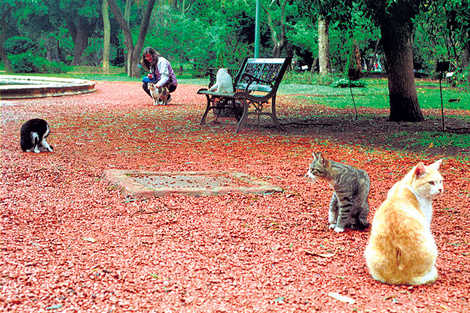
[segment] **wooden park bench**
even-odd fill
[[[246,58],[242,64],[236,75],[233,79],[234,93],[222,93],[209,91],[205,88],[198,90],[198,94],[205,94],[208,102],[200,124],[204,126],[207,115],[212,108],[217,114],[217,119],[219,118],[220,112],[229,110],[236,119],[238,123],[236,132],[238,133],[248,115],[253,114],[258,116],[258,123],[261,115],[267,115],[271,117],[277,130],[282,130],[277,119],[275,106],[276,102],[276,94],[280,83],[287,68],[290,64],[292,58]],[[271,111],[263,110],[269,106],[269,102],[271,102]],[[254,107],[252,111],[248,111],[250,107]]]

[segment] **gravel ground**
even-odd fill
[[[326,108],[305,106],[290,96],[278,97],[278,114],[287,132],[278,132],[263,120],[260,127],[252,120],[239,134],[235,134],[236,123],[228,119],[201,127],[199,121],[205,106],[205,97],[196,94],[198,86],[180,85],[169,106],[154,106],[138,83],[98,82],[94,94],[3,102],[1,110],[1,157],[2,167],[1,190],[1,283],[0,311],[8,312],[360,312],[469,312],[470,269],[469,250],[470,234],[468,226],[470,222],[469,164],[464,157],[466,150],[425,152],[391,149],[378,143],[377,127],[387,128],[383,111],[371,111],[382,124],[349,121],[350,128],[340,131],[334,120],[310,120],[310,125],[305,125],[304,112],[327,112]],[[434,202],[433,232],[439,251],[437,266],[440,276],[435,284],[427,286],[390,286],[374,281],[368,273],[363,255],[369,231],[347,231],[338,235],[328,229],[328,206],[332,191],[325,183],[312,183],[304,178],[314,150],[332,159],[367,170],[372,180],[369,221],[391,186],[420,161],[429,164],[442,157],[446,192]],[[220,196],[191,197],[174,195],[146,200],[125,199],[118,190],[101,179],[107,169],[166,171],[232,170],[242,172],[283,188],[285,192],[261,195],[231,194]],[[23,153],[19,146],[19,131],[23,122],[34,117],[44,118],[50,123],[51,133],[47,141],[54,146],[54,153]],[[336,120],[352,112],[338,110]],[[337,300],[335,293],[348,298]]]

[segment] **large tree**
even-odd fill
[[[110,64],[109,60],[110,52],[110,37],[111,29],[109,17],[109,12],[108,10],[109,8],[107,0],[102,0],[102,5],[103,27],[103,72],[108,73],[109,73]]]
[[[271,33],[271,37],[273,44],[272,57],[277,58],[281,57],[282,50],[287,49],[287,55],[292,57],[292,44],[288,41],[286,33],[286,15],[285,11],[288,0],[284,0],[283,2],[279,4],[281,11],[279,21],[274,21],[271,11],[272,6],[278,8],[273,0],[268,6],[261,4],[261,6],[267,15],[268,23]],[[279,23],[279,33],[276,28],[275,22]]]
[[[332,72],[330,53],[329,28],[329,18],[321,14],[318,14],[318,20],[317,18],[318,28],[318,53],[319,71],[320,75],[324,75]]]
[[[137,66],[140,62],[140,56],[148,29],[151,15],[153,8],[155,4],[156,0],[149,0],[146,7],[145,11],[143,13],[140,29],[137,41],[134,47],[131,29],[129,28],[128,23],[124,17],[118,5],[115,0],[108,0],[109,6],[115,18],[119,24],[123,33],[124,37],[124,43],[127,50],[126,71],[129,77],[140,77],[140,68]]]
[[[414,77],[413,66],[413,55],[412,51],[414,38],[413,33],[414,28],[413,19],[420,11],[423,1],[419,0],[362,0],[366,8],[370,13],[380,28],[381,32],[381,39],[386,60],[386,68],[388,76],[388,80],[390,103],[390,120],[398,122],[400,121],[415,122],[423,121],[424,117],[420,108],[417,95]]]
[[[7,19],[10,15],[13,8],[13,6],[8,4],[3,4],[2,6],[2,10],[0,18],[0,54],[2,61],[3,61],[6,73],[12,73],[13,71],[12,65],[10,60],[8,58],[5,50],[4,47],[7,37],[7,32],[8,24]]]
[[[82,54],[88,46],[89,38],[93,37],[97,31],[98,33],[102,25],[100,24],[100,16],[101,0],[48,0],[50,13],[49,19],[56,21],[65,21],[65,26],[73,40],[74,44],[74,52],[72,65],[80,65],[82,62]]]
[[[313,23],[317,22],[318,30],[318,58],[320,74],[324,75],[330,73],[332,69],[331,65],[330,52],[329,30],[330,22],[337,22],[340,28],[351,28],[351,24],[352,0],[301,0],[301,4],[300,8],[304,13],[308,15]]]

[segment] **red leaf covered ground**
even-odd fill
[[[180,85],[170,106],[153,106],[138,83],[112,83],[98,82],[95,94],[15,101],[3,104],[1,115],[2,174],[1,183],[1,288],[0,309],[4,312],[290,312],[469,312],[470,282],[469,230],[470,216],[469,165],[461,156],[432,156],[410,152],[399,152],[378,146],[371,149],[366,142],[374,133],[366,128],[348,143],[347,137],[325,137],[326,129],[320,126],[298,128],[287,126],[287,133],[250,124],[237,135],[232,120],[222,119],[220,124],[198,125],[204,109],[205,98],[195,93],[199,87]],[[371,208],[377,208],[391,186],[420,160],[428,164],[442,157],[446,193],[435,201],[432,228],[439,251],[437,265],[440,276],[435,285],[414,287],[383,285],[369,277],[363,254],[369,232],[347,231],[340,235],[328,230],[327,213],[331,190],[325,183],[312,184],[304,178],[314,150],[340,161],[365,169],[372,178]],[[170,196],[143,201],[126,201],[116,189],[101,179],[106,169],[141,169],[158,171],[238,170],[282,187],[286,192],[269,195],[231,195],[200,197]],[[52,125],[48,142],[54,146],[54,153],[23,153],[19,146],[19,131],[23,122],[34,117],[44,118]],[[278,98],[279,117],[308,110],[310,115],[327,108],[307,108],[288,97],[282,96]],[[327,295],[333,291],[356,300],[355,304],[344,303]],[[385,116],[386,112],[370,112]]]

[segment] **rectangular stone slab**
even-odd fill
[[[261,180],[240,172],[230,171],[209,171],[187,172],[160,172],[129,170],[109,170],[105,172],[105,180],[119,188],[121,192],[126,198],[139,199],[143,198],[160,197],[171,194],[178,194],[190,196],[197,196],[220,195],[231,193],[256,194],[263,194],[284,191],[281,187],[275,186]]]

